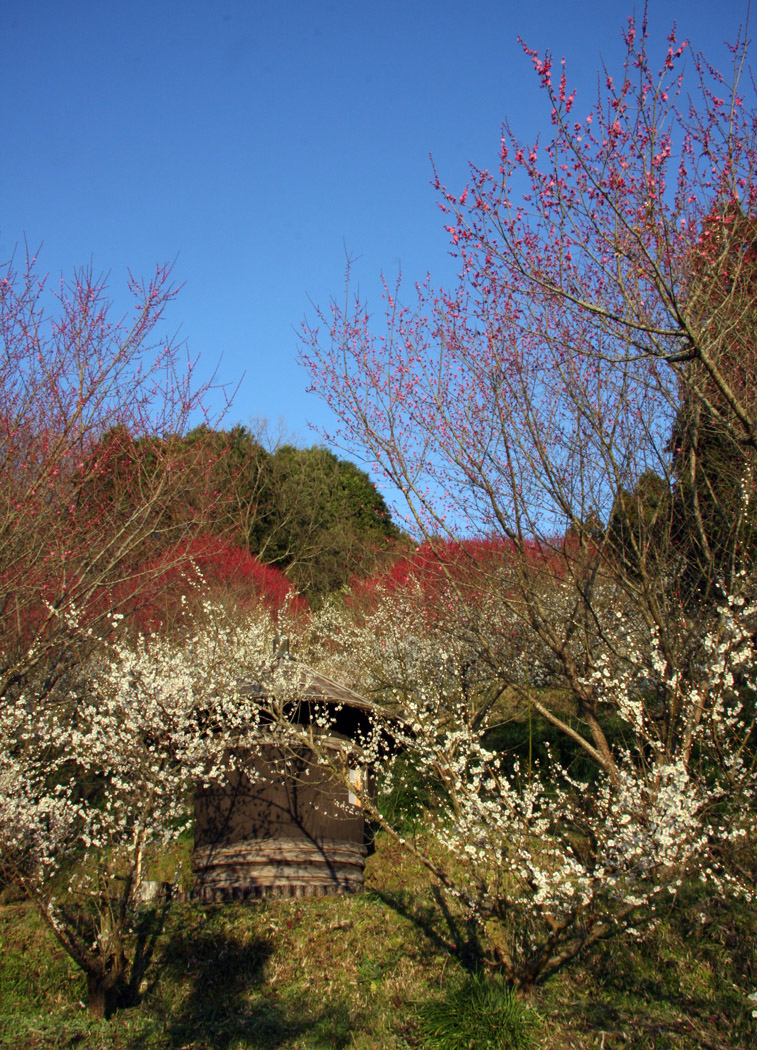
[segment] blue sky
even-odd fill
[[[525,139],[548,127],[548,109],[516,37],[565,59],[580,111],[590,106],[600,64],[617,67],[622,57],[621,32],[633,4],[616,0],[573,2],[549,0],[409,0],[261,3],[254,0],[202,3],[191,0],[23,0],[0,10],[0,73],[3,107],[0,165],[0,262],[26,240],[35,248],[42,242],[41,266],[54,279],[91,260],[96,271],[110,272],[110,290],[119,301],[128,269],[146,275],[156,262],[176,259],[174,277],[185,285],[167,320],[166,331],[179,330],[207,374],[220,362],[219,376],[232,385],[241,380],[227,423],[258,417],[279,420],[304,444],[318,440],[307,424],[329,425],[326,409],[307,390],[307,376],[297,364],[296,330],[313,302],[324,305],[344,287],[345,251],[354,257],[361,289],[379,306],[378,273],[395,274],[399,265],[411,281],[430,272],[438,285],[454,273],[431,179],[430,153],[446,185],[463,189],[469,160],[482,167],[495,165],[500,126],[505,117]],[[661,51],[673,20],[681,34],[719,63],[746,13],[746,0],[650,0],[650,26]]]

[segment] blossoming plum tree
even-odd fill
[[[103,1013],[128,970],[128,936],[147,852],[185,818],[187,778],[212,774],[219,748],[239,724],[224,702],[235,695],[239,660],[225,635],[202,628],[195,649],[160,638],[128,647],[122,612],[137,608],[154,580],[191,559],[191,540],[202,526],[212,492],[178,515],[187,477],[199,478],[207,468],[202,441],[189,450],[180,439],[202,408],[208,385],[195,383],[192,361],[183,361],[181,347],[157,338],[156,329],[176,293],[168,268],[159,266],[149,280],[129,279],[133,310],[117,320],[103,282],[85,268],[50,295],[32,257],[20,273],[10,262],[0,274],[0,838],[0,870],[25,888],[62,944],[88,976],[91,1009]],[[152,458],[146,470],[146,446]]]
[[[0,709],[0,870],[30,895],[53,934],[88,978],[89,1009],[99,1017],[110,1012],[136,976],[135,938],[143,882],[150,874],[150,865],[191,821],[191,788],[194,783],[221,778],[235,760],[235,748],[254,749],[257,707],[239,694],[239,682],[254,675],[270,657],[273,623],[264,605],[242,623],[229,620],[220,606],[207,604],[200,615],[189,619],[183,639],[153,635],[98,648],[57,681],[52,693],[34,688],[33,682]],[[287,696],[288,683],[280,682],[279,699]]]
[[[748,537],[757,444],[755,370],[747,365],[754,343],[752,226],[757,206],[756,108],[743,39],[734,46],[729,78],[696,55],[686,73],[687,46],[671,34],[657,64],[650,55],[646,17],[627,23],[625,65],[616,79],[605,69],[596,103],[581,117],[564,68],[524,47],[545,93],[553,127],[549,143],[522,144],[504,125],[498,172],[475,169],[461,195],[436,182],[460,274],[456,286],[435,294],[427,281],[406,304],[401,287],[385,284],[386,326],[377,334],[365,302],[348,300],[305,326],[303,357],[316,389],[341,421],[334,439],[373,461],[404,497],[415,529],[429,540],[479,534],[499,539],[504,551],[499,569],[469,553],[469,578],[477,577],[482,615],[465,615],[466,638],[476,658],[497,652],[492,626],[501,625],[531,653],[528,680],[514,647],[500,647],[491,678],[514,688],[595,766],[589,790],[556,765],[528,781],[490,755],[469,723],[461,722],[455,743],[435,734],[439,702],[408,699],[414,745],[423,762],[444,763],[446,753],[465,756],[447,763],[449,800],[439,838],[480,865],[470,907],[482,920],[522,913],[512,932],[520,947],[491,948],[513,978],[528,983],[648,904],[663,884],[673,886],[695,856],[711,856],[729,824],[703,817],[729,803],[745,820],[754,790],[754,699],[751,679],[754,569]],[[740,453],[728,527],[712,531],[701,507],[724,487],[713,455],[700,455],[712,426]],[[709,427],[687,426],[686,441],[675,446],[676,424],[703,416]],[[447,571],[451,591],[472,593]],[[451,830],[464,811],[463,833]]]
[[[723,857],[739,849],[754,833],[755,648],[749,627],[755,613],[740,596],[718,607],[699,655],[698,683],[668,664],[653,633],[629,628],[622,616],[613,615],[602,628],[624,657],[622,665],[598,662],[592,678],[600,706],[612,712],[621,731],[613,742],[613,768],[603,768],[598,753],[578,766],[575,736],[547,747],[546,758],[532,758],[530,747],[498,747],[499,721],[522,717],[524,705],[545,712],[544,689],[534,688],[532,667],[539,666],[541,646],[518,635],[511,640],[508,665],[497,671],[482,650],[454,593],[437,593],[431,607],[416,580],[410,578],[402,587],[373,592],[369,606],[321,609],[313,626],[315,635],[329,638],[327,669],[379,702],[375,734],[362,745],[380,772],[381,795],[362,794],[365,810],[425,865],[448,898],[446,918],[457,915],[457,928],[448,947],[505,973],[515,986],[526,989],[549,977],[587,947],[614,934],[654,922],[661,900],[667,907],[685,878],[698,877],[723,891],[753,899],[753,887],[730,871]],[[653,714],[662,687],[689,732],[672,758]],[[395,800],[425,805],[424,834],[410,834]],[[508,637],[512,622],[487,620],[490,637]],[[322,761],[333,759],[336,773],[349,774],[346,765],[324,751]],[[502,606],[482,605],[482,617],[501,616]]]

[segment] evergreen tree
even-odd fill
[[[682,559],[682,585],[688,598],[706,601],[730,588],[735,572],[752,567],[755,553],[754,472],[757,449],[754,432],[757,421],[757,356],[755,352],[757,275],[757,223],[736,205],[710,217],[704,226],[692,266],[689,299],[690,323],[709,338],[714,364],[705,370],[696,358],[688,366],[670,444],[673,474],[672,539]],[[732,411],[734,395],[742,408],[741,415]]]

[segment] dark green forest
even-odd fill
[[[160,519],[147,546],[155,556],[190,536],[210,535],[284,573],[295,591],[312,604],[347,585],[354,576],[370,573],[402,540],[402,532],[392,520],[387,504],[366,471],[321,446],[303,448],[287,443],[268,449],[247,426],[236,425],[227,430],[199,426],[182,437],[150,436],[134,439],[120,427],[107,433],[92,453],[92,459],[103,464],[85,495],[88,502],[108,506],[108,513],[128,519],[145,488],[157,488],[168,471],[181,482],[171,488],[171,499],[160,504]]]

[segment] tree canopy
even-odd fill
[[[121,427],[106,434],[92,452],[93,462],[107,464],[95,472],[87,495],[91,505],[115,518],[133,513],[134,494],[146,485],[162,483],[169,464],[175,489],[162,507],[144,552],[154,556],[183,541],[192,523],[202,516],[206,531],[284,572],[295,590],[316,601],[329,592],[342,588],[357,573],[368,570],[400,540],[400,531],[392,521],[386,503],[367,474],[354,464],[317,445],[306,450],[287,443],[270,449],[247,427],[237,425],[228,430],[199,427],[182,436],[146,435],[135,439]]]

